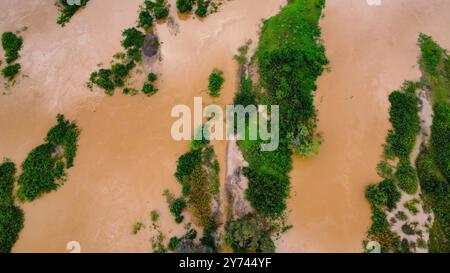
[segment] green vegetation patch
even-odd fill
[[[14,196],[13,194],[16,170],[15,164],[9,160],[5,160],[0,165],[0,253],[9,253],[15,243],[18,239],[20,231],[23,229],[24,223],[24,215],[22,209],[14,205]]]
[[[271,231],[266,229],[264,222],[253,217],[248,217],[243,219],[227,222],[225,229],[225,244],[231,247],[235,253],[271,253],[275,252],[275,245],[271,238]]]
[[[22,173],[18,180],[19,188],[17,192],[18,198],[23,202],[30,202],[40,197],[45,193],[55,190],[64,182],[66,175],[65,170],[72,167],[74,159],[76,155],[78,138],[80,133],[76,123],[67,121],[63,115],[57,114],[57,125],[50,129],[45,140],[45,144],[40,145],[32,150],[22,164]]]
[[[421,34],[419,38],[419,44],[421,51],[420,65],[422,72],[422,80],[431,93],[433,100],[433,111],[434,113],[429,146],[423,148],[416,162],[417,171],[425,202],[433,210],[435,217],[433,224],[430,230],[429,251],[432,252],[450,253],[450,188],[449,184],[450,178],[450,89],[450,59],[446,50],[442,48],[429,36]]]
[[[2,46],[4,50],[5,54],[5,59],[8,64],[12,63],[13,62],[19,58],[19,52],[21,49],[23,45],[23,41],[22,37],[18,36],[15,34],[11,32],[7,32],[3,33],[1,38],[2,42]]]
[[[57,0],[55,3],[60,13],[60,14],[56,22],[62,26],[63,26],[70,21],[70,19],[74,16],[77,11],[86,6],[89,1],[90,0],[79,0],[80,4],[80,5],[73,3],[77,1],[61,0]]]
[[[209,92],[212,97],[219,97],[220,95],[220,90],[222,89],[224,81],[223,73],[222,71],[218,69],[214,69],[212,73],[210,74],[209,79]]]
[[[11,32],[3,33],[1,38],[2,46],[4,50],[5,54],[5,60],[8,65],[4,67],[1,71],[1,73],[6,80],[12,81],[15,77],[21,70],[21,65],[18,63],[12,64],[20,57],[19,52],[23,45],[23,38]]]

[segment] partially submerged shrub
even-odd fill
[[[16,75],[20,72],[21,66],[20,64],[11,64],[2,69],[2,74],[6,79],[10,80],[10,81],[14,79]]]
[[[18,180],[19,188],[17,192],[18,198],[23,202],[30,202],[38,198],[44,194],[57,189],[61,184],[66,176],[65,169],[72,167],[77,148],[77,143],[80,131],[74,122],[70,122],[64,119],[64,115],[57,115],[58,124],[49,130],[46,139],[46,143],[38,146],[32,150],[22,164],[22,173]]]
[[[235,253],[271,253],[275,252],[275,247],[274,243],[271,238],[270,231],[267,227],[264,227],[263,223],[257,219],[253,217],[243,219],[229,222],[225,226],[225,243],[232,248]]]
[[[194,3],[194,0],[177,0],[176,2],[176,6],[179,12],[182,13],[187,13],[192,11]]]
[[[11,32],[7,32],[3,33],[1,38],[2,42],[2,46],[4,50],[5,54],[5,59],[8,64],[9,64],[18,59],[19,57],[19,52],[22,47],[23,43],[23,39],[15,34]]]
[[[86,6],[89,1],[90,0],[80,0],[80,5],[76,4],[69,4],[69,1],[65,0],[56,0],[56,4],[60,12],[60,14],[56,22],[62,26],[63,26],[70,21],[71,17],[81,8]]]
[[[146,83],[143,85],[142,92],[147,95],[151,95],[157,93],[158,91],[158,89],[151,83]]]
[[[210,74],[209,79],[209,90],[210,94],[212,97],[216,97],[220,96],[220,91],[222,88],[224,82],[223,73],[223,72],[218,69],[214,69],[212,73]]]

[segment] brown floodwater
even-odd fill
[[[388,93],[399,88],[404,80],[419,80],[420,72],[416,64],[419,50],[416,44],[419,32],[423,32],[433,36],[443,47],[450,48],[450,0],[382,0],[382,6],[368,6],[365,0],[328,0],[321,23],[327,55],[331,63],[331,72],[325,73],[319,80],[316,101],[319,112],[319,130],[323,132],[325,141],[318,156],[308,160],[294,159],[294,169],[291,174],[292,196],[289,202],[289,220],[294,226],[278,243],[278,251],[313,252],[362,252],[362,242],[370,222],[370,208],[364,197],[365,188],[370,184],[380,182],[376,169],[389,126],[388,117]]]
[[[149,230],[149,212],[155,208],[161,215],[159,223],[166,236],[182,235],[183,225],[175,225],[162,193],[167,188],[178,195],[180,188],[173,175],[178,157],[188,150],[188,141],[175,142],[170,135],[171,124],[176,120],[170,116],[172,107],[178,104],[193,105],[193,96],[203,96],[204,104],[215,103],[222,105],[231,102],[236,86],[237,65],[233,58],[236,50],[250,38],[256,40],[261,20],[277,13],[284,0],[264,0],[264,5],[258,0],[227,1],[218,12],[201,21],[191,18],[179,18],[175,12],[175,1],[168,1],[172,4],[171,13],[178,27],[158,25],[157,29],[161,42],[161,62],[153,66],[161,77],[158,81],[159,93],[151,98],[143,95],[127,96],[118,93],[112,97],[107,97],[99,90],[90,91],[84,86],[90,73],[98,68],[99,63],[109,64],[114,54],[120,51],[121,30],[136,24],[138,7],[143,0],[93,0],[63,28],[56,24],[57,12],[52,1],[28,0],[1,0],[0,31],[15,31],[27,25],[28,30],[22,33],[24,44],[19,61],[23,72],[15,86],[7,89],[1,79],[0,112],[0,157],[9,157],[19,165],[31,149],[42,142],[48,129],[54,124],[56,113],[64,113],[67,118],[77,121],[82,131],[74,167],[68,171],[69,179],[59,190],[48,194],[30,204],[23,205],[25,213],[25,225],[13,252],[68,252],[65,245],[70,241],[79,241],[83,252],[151,252],[150,237],[156,233]],[[206,92],[208,76],[215,67],[224,71],[226,82],[220,99],[211,100]],[[225,141],[214,142],[221,165],[221,180],[225,178]],[[151,65],[143,65],[139,70],[146,72],[134,76],[130,84],[140,88]],[[137,235],[131,235],[132,225],[139,221],[148,227]]]

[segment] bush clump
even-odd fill
[[[217,69],[214,69],[212,73],[210,74],[209,79],[209,91],[211,96],[214,97],[219,97],[220,95],[220,91],[222,88],[224,82],[223,73],[223,72]]]
[[[21,49],[23,45],[23,39],[15,34],[11,32],[7,32],[3,33],[1,38],[2,42],[2,46],[4,50],[5,54],[5,59],[8,64],[9,64],[18,59],[19,57],[19,52]]]
[[[415,169],[410,165],[409,160],[401,160],[398,166],[397,167],[397,171],[395,175],[399,188],[403,190],[405,192],[411,195],[415,194],[416,193],[418,189],[418,185],[417,176]]]
[[[146,83],[143,85],[142,92],[147,95],[151,95],[157,93],[158,91],[158,89],[151,83]]]
[[[271,238],[271,234],[269,230],[263,225],[263,221],[260,221],[254,217],[247,217],[247,218],[229,222],[228,221],[225,227],[225,243],[232,248],[235,253],[271,253],[275,252],[275,245]]]
[[[65,169],[72,167],[77,148],[77,143],[80,131],[75,123],[65,120],[64,116],[59,114],[57,117],[58,124],[49,130],[46,139],[46,143],[39,146],[32,150],[22,164],[22,173],[18,180],[19,188],[17,192],[18,198],[23,202],[30,202],[40,197],[44,194],[57,189],[64,180],[66,176]]]
[[[24,224],[24,215],[22,210],[18,207],[14,205],[14,196],[13,194],[16,170],[15,164],[9,160],[5,160],[0,165],[0,253],[9,253],[17,240],[20,232],[23,228]]]
[[[76,4],[69,4],[67,0],[57,0],[56,2],[56,6],[57,6],[60,13],[60,14],[56,22],[62,26],[66,26],[64,25],[69,22],[72,17],[77,11],[83,7],[85,7],[89,1],[90,0],[80,0],[80,5]]]
[[[194,0],[177,0],[176,2],[176,6],[179,12],[182,13],[188,13],[192,11],[194,3]]]
[[[8,65],[4,68],[3,68],[1,72],[2,72],[3,77],[11,81],[12,80],[14,79],[16,75],[20,72],[21,68],[21,65],[19,64],[11,64],[9,65]]]

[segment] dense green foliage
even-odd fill
[[[143,85],[142,92],[147,95],[151,95],[157,93],[158,91],[158,89],[151,83],[146,83]]]
[[[153,82],[157,80],[158,78],[156,74],[152,72],[151,72],[147,75],[147,79],[149,82]]]
[[[0,253],[9,253],[17,240],[20,232],[23,228],[24,224],[24,215],[22,209],[16,206],[12,205],[0,205]]]
[[[411,195],[415,194],[416,193],[418,189],[418,185],[417,176],[415,169],[411,166],[409,160],[405,160],[403,158],[398,165],[397,167],[397,171],[395,175],[399,188],[405,192]]]
[[[174,199],[172,203],[170,205],[170,211],[171,213],[175,218],[176,223],[181,223],[185,217],[181,215],[181,214],[187,206],[187,205],[186,201],[182,198],[176,198],[178,199]]]
[[[422,191],[425,197],[425,201],[433,210],[435,217],[434,223],[430,230],[430,240],[429,244],[430,248],[430,252],[435,252],[450,253],[450,186],[447,179],[440,172],[435,163],[429,150],[425,149],[420,154],[417,160],[416,165]]]
[[[408,158],[415,144],[417,136],[420,130],[420,120],[418,115],[419,109],[419,100],[415,93],[415,87],[413,92],[408,92],[408,83],[402,91],[395,91],[390,94],[389,99],[391,104],[390,113],[390,120],[393,128],[389,131],[386,148],[390,150],[386,153],[392,154],[399,158],[406,159]]]
[[[245,175],[249,180],[249,186],[246,192],[246,197],[250,202],[253,208],[254,208],[260,213],[265,216],[279,216],[285,211],[286,207],[285,199],[288,197],[289,187],[289,180],[287,176],[283,175],[279,175],[269,172],[260,171],[256,172],[251,169],[247,168],[243,170]]]
[[[419,45],[421,49],[421,57],[420,62],[422,73],[422,80],[431,93],[433,100],[433,111],[434,113],[429,147],[423,147],[421,152],[416,162],[417,171],[425,203],[432,208],[435,218],[432,226],[430,230],[429,251],[433,252],[450,253],[450,247],[450,139],[450,59],[446,50],[443,49],[429,36],[421,34],[419,38]]]
[[[3,76],[7,79],[11,81],[12,80],[13,80],[16,75],[20,72],[21,66],[20,64],[9,64],[11,65],[7,65],[4,69],[3,67],[2,72],[1,70]]]
[[[176,2],[176,6],[179,12],[182,13],[187,13],[192,11],[193,7],[193,6],[195,2],[194,0],[177,0]]]
[[[80,5],[74,4],[70,5],[67,0],[56,0],[56,4],[59,10],[60,14],[56,22],[62,26],[63,26],[70,21],[71,17],[81,8],[86,6],[89,1],[90,0],[80,0]]]
[[[124,30],[122,34],[124,38],[121,43],[124,48],[127,52],[126,56],[122,59],[122,63],[114,63],[110,69],[103,68],[98,71],[91,73],[89,81],[90,85],[94,84],[103,89],[107,95],[113,95],[116,87],[123,87],[125,84],[125,80],[128,76],[131,70],[136,66],[136,62],[140,61],[142,56],[141,49],[144,43],[145,38],[145,34],[135,28],[131,28]],[[130,93],[131,89],[129,87],[128,90],[124,90],[124,93]]]
[[[225,243],[232,248],[235,253],[271,253],[275,252],[275,246],[271,238],[271,232],[263,226],[263,222],[253,217],[246,218],[234,221],[228,222],[225,227]]]
[[[154,14],[154,17],[159,20],[164,19],[166,19],[169,15],[169,8],[166,0],[156,0],[153,10]]]
[[[148,10],[146,10],[142,9],[139,13],[138,22],[138,26],[143,28],[146,29],[150,28],[152,26],[153,22],[153,18]]]
[[[132,47],[136,48],[140,48],[143,46],[145,39],[145,34],[133,27],[134,28],[129,28],[123,31],[122,35],[124,38],[121,43],[124,48],[127,49]]]
[[[15,34],[11,32],[6,32],[4,33],[3,33],[1,38],[2,44],[5,54],[5,59],[8,64],[9,64],[18,59],[19,57],[19,52],[23,45],[23,39]]]
[[[212,73],[210,74],[209,79],[209,94],[213,97],[219,97],[220,95],[220,91],[222,88],[224,81],[223,72],[218,69],[214,69]]]
[[[47,135],[45,144],[40,145],[31,151],[21,166],[23,171],[18,180],[19,188],[17,192],[18,198],[22,201],[32,201],[47,193],[57,189],[61,184],[66,176],[65,169],[73,166],[73,161],[76,154],[78,137],[80,132],[77,126],[74,122],[70,122],[65,119],[63,115],[57,115],[57,125],[50,129]]]
[[[14,163],[8,160],[5,160],[4,162],[0,164],[0,205],[8,205],[13,203],[14,201],[13,193],[14,187],[16,168]]]
[[[376,185],[371,185],[367,188],[366,197],[370,201],[372,205],[380,207],[386,207],[390,210],[395,208],[398,201],[400,201],[401,195],[397,188],[395,184],[392,180],[386,180]]]
[[[434,113],[433,121],[431,131],[431,141],[430,145],[433,156],[437,166],[444,176],[446,177],[447,181],[450,181],[450,104],[439,102],[434,105],[433,109]],[[450,76],[450,69],[449,74]]]
[[[206,17],[208,12],[208,8],[210,4],[210,0],[197,0],[197,8],[195,12],[196,15],[200,17]]]
[[[14,197],[13,193],[16,169],[15,164],[10,161],[6,160],[0,164],[0,253],[9,253],[17,240],[20,232],[23,228],[24,218],[23,211],[18,207],[14,205]]]
[[[410,82],[406,82],[403,86],[401,90],[392,92],[389,97],[391,105],[389,113],[392,127],[388,134],[384,148],[384,157],[377,167],[378,174],[385,179],[380,184],[368,186],[366,193],[366,197],[369,201],[371,205],[372,215],[372,223],[368,233],[368,239],[379,242],[383,252],[401,252],[401,243],[399,237],[391,231],[383,209],[393,210],[397,205],[401,198],[400,189],[409,194],[415,194],[418,188],[417,175],[415,169],[411,166],[409,158],[416,141],[420,129],[419,108],[419,100],[415,92],[419,85],[418,83]],[[397,159],[398,162],[394,167],[389,160]]]

